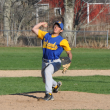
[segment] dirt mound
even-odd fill
[[[87,93],[80,92],[64,91],[60,91],[57,93],[53,93],[54,99],[56,100],[52,101],[38,101],[38,98],[43,97],[44,97],[45,93],[40,92],[24,94],[14,95],[10,95],[0,96],[0,110],[45,110],[62,109],[110,109],[110,95],[97,94]]]

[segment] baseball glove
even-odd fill
[[[69,68],[71,61],[69,57],[60,57],[61,62],[63,67],[63,71],[62,72],[63,74],[67,72],[65,71]]]

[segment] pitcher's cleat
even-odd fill
[[[53,87],[53,93],[57,93],[59,88],[62,84],[62,82],[60,80],[58,83],[57,81],[57,86],[55,87]]]
[[[48,94],[46,94],[43,100],[47,101],[52,100],[54,100],[54,98],[52,94],[50,93]]]

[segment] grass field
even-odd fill
[[[59,80],[63,82],[63,84],[60,88],[59,90],[62,91],[73,91],[86,92],[90,93],[105,94],[110,94],[110,76],[80,76],[72,77],[68,76],[65,76],[61,77],[55,77],[53,78],[57,81],[59,81]],[[45,91],[45,86],[43,82],[41,77],[16,77],[14,78],[0,78],[0,95],[12,94],[23,93],[33,92],[40,91]]]
[[[7,47],[0,47],[0,70],[34,70],[41,69],[42,51],[43,50],[39,47]],[[88,92],[102,94],[110,94],[110,76],[86,76],[68,77],[65,76],[61,77],[55,77],[54,79],[57,81],[62,81],[63,83],[62,87],[59,89],[62,91],[71,91]],[[106,49],[91,49],[77,48],[73,48],[72,51],[73,57],[71,67],[68,69],[74,69],[78,70],[83,69],[106,69],[110,69],[110,50]],[[26,92],[45,91],[45,86],[43,82],[41,77],[29,77],[9,78],[2,78],[1,76],[0,81],[0,95],[13,94]],[[61,56],[66,56],[66,54],[64,51]]]
[[[0,70],[39,70],[41,69],[42,57],[42,48],[38,47],[0,47]],[[73,48],[72,51],[73,57],[71,65],[69,69],[101,69],[110,69],[110,50],[106,49],[95,49]],[[66,56],[65,50],[61,56]]]

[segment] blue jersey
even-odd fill
[[[47,32],[39,30],[38,35],[39,38],[43,40],[42,41],[43,47],[42,45],[43,49],[43,58],[46,59],[50,59],[55,60],[53,59],[58,59],[63,51],[63,50],[68,51],[72,49],[70,48],[67,40],[63,38],[59,35],[60,36],[54,36],[51,34]]]
[[[60,43],[63,39],[60,35],[56,37],[52,37],[50,33],[48,33],[44,36],[43,43],[43,58],[46,59],[58,59],[63,51],[63,47],[60,46]]]

